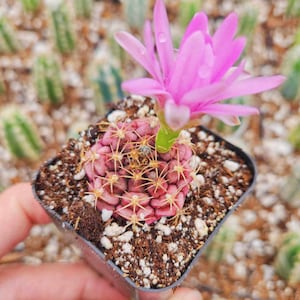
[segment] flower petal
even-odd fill
[[[275,76],[266,76],[250,78],[242,80],[237,80],[230,85],[218,96],[219,100],[216,99],[217,101],[225,99],[233,98],[245,95],[250,95],[258,93],[275,88],[281,84],[285,80],[285,76],[277,75]]]
[[[204,38],[202,32],[198,31],[192,34],[186,41],[182,46],[182,48],[180,49],[176,59],[176,63],[169,86],[168,85],[168,90],[171,91],[176,104],[183,95],[186,92],[191,88],[198,73],[199,67],[203,57]]]
[[[202,31],[203,33],[207,33],[208,31],[208,19],[206,15],[202,12],[194,15],[194,16],[190,22],[185,32],[181,42],[181,46],[186,41],[188,37],[194,33],[196,31]]]
[[[160,83],[155,80],[148,78],[139,78],[137,79],[129,80],[122,83],[122,88],[126,91],[133,94],[145,96],[151,96],[155,95],[168,94],[160,84]]]
[[[196,113],[206,113],[211,115],[220,116],[245,116],[253,114],[259,114],[259,110],[257,108],[249,106],[242,105],[228,104],[209,104],[205,106],[201,108],[202,109]]]
[[[217,51],[216,56],[215,63],[211,80],[211,82],[214,82],[220,80],[223,76],[233,64],[237,61],[244,49],[246,43],[246,39],[242,37],[233,41],[232,43],[228,42],[227,43],[223,45],[221,49]]]
[[[165,82],[168,82],[171,73],[173,68],[174,60],[173,46],[170,32],[169,23],[165,6],[163,0],[157,0],[154,9],[154,24],[155,38],[157,50]]]
[[[238,17],[236,13],[232,13],[227,16],[213,36],[213,45],[214,49],[222,49],[227,42],[228,44],[228,41],[231,41],[236,33],[238,24]]]
[[[123,32],[118,32],[114,35],[116,40],[120,45],[120,46],[124,48],[132,57],[134,59],[150,73],[154,78],[158,79],[160,77],[156,73],[153,67],[153,58],[151,59],[148,54],[146,49],[142,43],[129,33],[125,32],[121,31]]]
[[[172,130],[176,131],[184,127],[189,120],[190,118],[190,108],[184,105],[177,105],[171,100],[170,100],[165,103],[165,109],[164,107],[165,113],[165,118],[168,125]]]

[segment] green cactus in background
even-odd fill
[[[292,285],[296,284],[300,282],[300,237],[299,233],[293,232],[288,232],[285,236],[279,248],[275,259],[274,266],[276,273],[290,284]]]
[[[296,99],[299,92],[300,76],[300,57],[299,55],[299,59],[295,61],[291,68],[290,72],[288,73],[287,78],[282,87],[281,90],[282,95],[285,99],[290,100],[294,100]]]
[[[253,33],[257,24],[258,16],[258,11],[249,7],[248,7],[247,11],[246,11],[240,16],[239,21],[239,26],[237,35],[245,35],[243,36],[251,37],[251,36]]]
[[[294,207],[300,207],[300,164],[295,164],[292,170],[288,176],[283,182],[282,186],[280,190],[280,195],[282,200],[287,203],[291,206]],[[299,140],[299,135],[298,138]]]
[[[292,144],[295,150],[300,150],[300,124],[299,124],[294,128],[293,128],[289,134],[288,139],[291,144]],[[299,82],[300,84],[300,79]]]
[[[217,263],[223,261],[230,252],[232,251],[234,243],[236,240],[237,236],[237,232],[234,226],[230,226],[229,224],[225,224],[216,235],[205,251],[205,255],[209,262]]]
[[[121,87],[122,78],[121,76],[120,69],[110,63],[106,62],[97,66],[97,77],[94,78],[95,89],[96,91],[95,100],[96,106],[98,113],[102,114],[102,115],[106,113],[109,109],[112,104],[118,101],[124,97]]]
[[[148,0],[123,0],[122,5],[123,3],[123,12],[125,20],[132,29],[140,31],[143,28],[149,7],[150,1]]]
[[[0,53],[13,53],[17,52],[20,48],[20,45],[18,40],[16,36],[16,33],[13,27],[11,26],[6,18],[2,16],[0,16]]]
[[[91,17],[92,10],[93,6],[93,0],[74,0],[74,3],[76,14],[78,17],[82,17],[88,19]]]
[[[59,65],[56,59],[52,56],[44,54],[37,57],[34,64],[33,70],[34,84],[38,97],[41,101],[50,103],[54,105],[60,103],[63,99],[63,85],[60,72],[61,73]]]
[[[286,15],[291,16],[300,16],[300,2],[297,0],[288,0],[288,2],[286,10]]]
[[[1,77],[0,78],[0,95],[3,95],[5,92],[5,86],[3,81]]]
[[[23,7],[26,12],[35,12],[39,9],[41,2],[40,0],[21,0],[22,4]]]
[[[55,45],[59,52],[66,54],[70,53],[74,50],[76,45],[74,29],[72,23],[69,12],[67,8],[67,4],[60,0],[48,0],[46,3],[49,9],[52,26],[53,35],[55,43]]]
[[[30,119],[21,112],[19,108],[13,106],[9,106],[4,109],[1,113],[0,121],[2,134],[6,145],[11,154],[16,158],[21,159],[27,159],[33,161],[39,159],[41,154],[42,148],[42,143],[40,138],[35,127]]]
[[[201,10],[202,4],[202,0],[182,0],[181,2],[180,0],[179,13],[179,22],[181,27],[184,28],[185,28],[190,21],[197,12]]]

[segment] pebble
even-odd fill
[[[225,160],[223,164],[225,168],[232,172],[233,172],[237,171],[240,167],[240,164],[236,162],[229,160]]]
[[[124,111],[118,110],[116,110],[114,111],[107,116],[108,121],[112,123],[112,122],[116,122],[119,121],[124,120],[124,119],[126,116],[126,112]]]
[[[113,211],[111,210],[103,209],[101,213],[101,217],[103,222],[104,222],[108,221],[111,217],[113,213]]]
[[[125,228],[118,225],[117,223],[113,222],[111,225],[106,227],[103,234],[107,236],[113,237],[118,236],[124,232],[125,230]]]
[[[128,242],[132,239],[133,235],[133,231],[126,231],[125,233],[117,237],[117,240],[120,241],[124,242]]]
[[[108,249],[106,250],[112,249],[113,246],[110,240],[105,236],[103,236],[100,241],[102,246],[106,249]]]
[[[172,231],[170,227],[166,225],[159,223],[157,223],[155,227],[157,229],[161,231],[165,236],[169,236],[170,235]]]
[[[202,219],[198,218],[196,218],[195,221],[195,227],[201,238],[202,237],[203,237],[207,235],[208,233],[208,228],[206,224]]]

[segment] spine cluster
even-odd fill
[[[164,216],[175,216],[183,207],[189,188],[189,184],[192,180],[192,169],[189,164],[192,156],[192,150],[185,143],[176,142],[169,152],[162,154],[155,151],[155,138],[158,128],[156,119],[137,119],[130,122],[121,122],[108,124],[102,123],[98,124],[105,132],[101,138],[88,150],[82,154],[82,159],[89,182],[89,196],[93,197],[95,204],[99,210],[105,209],[113,212],[115,216],[120,216],[133,226],[142,225],[145,221],[148,225]]]

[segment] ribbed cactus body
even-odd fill
[[[96,77],[93,78],[95,90],[95,101],[97,110],[101,115],[105,114],[110,107],[112,103],[114,103],[118,101],[124,97],[121,87],[122,78],[121,73],[119,68],[112,64],[107,61],[104,61],[97,65]]]
[[[224,225],[217,234],[214,238],[211,243],[206,250],[205,253],[206,258],[211,262],[220,262],[224,260],[228,254],[232,251],[233,245],[236,239],[237,234],[236,229],[232,228],[228,225]]]
[[[300,56],[299,59],[294,62],[288,75],[287,74],[287,78],[282,87],[281,92],[284,98],[288,100],[295,100],[299,94],[300,73]]]
[[[258,12],[256,9],[251,9],[249,6],[249,9],[243,13],[239,20],[238,35],[243,35],[249,37],[247,38],[251,37],[254,31],[256,26],[257,26]]]
[[[40,6],[41,2],[40,0],[21,0],[22,4],[23,7],[25,11],[29,12],[33,12],[37,11]]]
[[[51,56],[41,55],[36,60],[34,64],[34,83],[35,87],[38,97],[41,101],[46,102],[53,104],[59,104],[63,99],[63,86],[60,72],[60,68],[58,63],[56,59]]]
[[[299,233],[290,232],[286,235],[278,251],[275,261],[274,266],[277,274],[281,277],[286,280],[291,284],[296,284],[300,282],[300,237]]]
[[[147,14],[149,6],[149,0],[123,0],[122,5],[123,3],[123,9],[124,17],[126,21],[131,28],[136,30],[140,30],[143,28],[144,24]]]
[[[23,114],[18,108],[14,107],[7,107],[1,114],[1,127],[3,134],[4,139],[8,149],[13,156],[19,159],[37,160],[40,156],[42,149],[42,143],[36,130],[33,124],[30,119]]]
[[[179,22],[182,28],[185,28],[190,21],[197,12],[201,10],[202,4],[202,0],[182,0],[180,1],[179,14]]]
[[[92,12],[93,4],[93,0],[74,0],[74,4],[76,13],[77,16],[85,18],[90,18]]]
[[[14,53],[18,51],[20,47],[20,45],[17,39],[15,30],[13,28],[8,22],[6,18],[0,16],[0,53]]]
[[[66,54],[72,52],[75,48],[76,44],[75,39],[75,35],[72,23],[69,12],[65,3],[62,3],[56,6],[50,8],[51,18],[53,31],[53,35],[56,47],[61,53]]]

